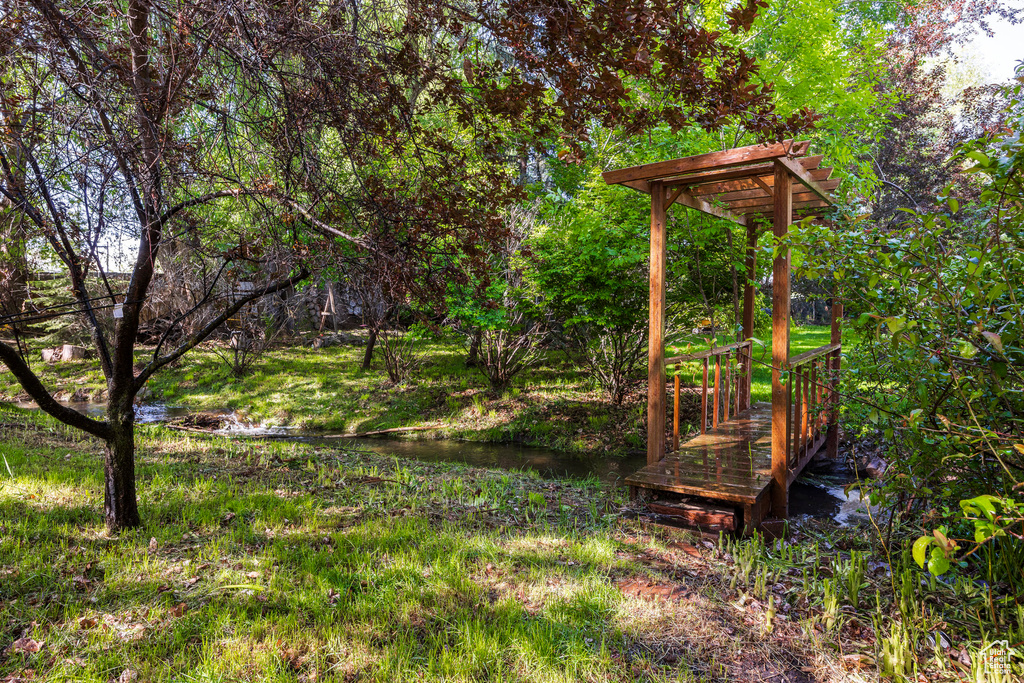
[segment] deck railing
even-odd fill
[[[788,405],[789,424],[787,431],[787,466],[790,484],[806,462],[825,442],[829,428],[835,421],[835,405],[841,344],[831,343],[793,357],[789,360]]]
[[[701,406],[700,417],[700,433],[705,434],[709,426],[713,429],[729,418],[731,409],[735,414],[750,408],[752,355],[752,342],[748,340],[716,347],[695,353],[666,358],[666,366],[674,366],[673,398],[673,451],[679,451],[680,423],[680,363],[702,361]],[[709,413],[709,370],[713,361],[713,381]],[[736,363],[731,362],[734,354]]]

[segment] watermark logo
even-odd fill
[[[1013,673],[1013,663],[1011,659],[1017,657],[1016,644],[1012,647],[1006,639],[994,641],[978,651],[978,657],[979,673],[983,673],[993,681],[1012,680],[1008,677]]]

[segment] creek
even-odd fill
[[[327,432],[308,432],[293,428],[249,423],[230,410],[203,411],[223,418],[222,427],[210,433],[237,438],[266,438],[324,446],[337,446],[341,443],[387,456],[430,462],[455,462],[483,468],[533,471],[545,478],[581,478],[594,477],[607,485],[621,486],[624,479],[646,463],[645,454],[622,457],[588,457],[545,448],[503,443],[419,439],[351,438]],[[790,517],[830,518],[842,525],[862,523],[866,520],[867,501],[862,501],[857,490],[845,495],[842,484],[826,477],[809,483],[802,478],[791,486]],[[194,413],[187,408],[152,402],[136,406],[136,420],[142,424],[158,424],[186,417]],[[69,408],[101,420],[105,413],[105,404],[93,402],[60,402]],[[38,409],[34,402],[16,403],[19,408]]]

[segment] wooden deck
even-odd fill
[[[772,406],[768,403],[754,403],[751,408],[742,412],[708,432],[681,445],[678,451],[669,454],[659,463],[645,466],[625,480],[633,496],[641,489],[676,494],[724,504],[742,510],[744,527],[747,532],[757,529],[766,515],[772,482],[771,432]]]

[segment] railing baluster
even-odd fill
[[[790,370],[789,378],[786,383],[787,387],[787,411],[786,440],[787,448],[786,452],[787,456],[787,467],[791,467],[795,450],[795,441],[796,435],[794,427],[796,406],[794,403],[794,396],[793,387],[796,374],[795,370]]]
[[[707,428],[708,404],[708,359],[704,357],[703,362],[702,393],[701,394],[701,416],[700,433],[705,435]]]
[[[801,418],[804,428],[804,435],[800,457],[802,458],[807,455],[807,451],[811,447],[810,443],[811,431],[811,374],[805,371],[801,374],[804,380],[804,402],[802,406],[804,412]]]
[[[721,369],[720,356],[716,354],[714,357],[715,359],[714,381],[713,398],[713,413],[712,428],[717,428],[719,421],[719,411],[720,383]]]
[[[673,451],[678,453],[679,447],[679,424],[680,402],[680,384],[679,365],[676,365],[674,379],[674,404],[673,427]]]
[[[812,440],[816,442],[821,425],[820,400],[821,396],[819,382],[819,375],[818,371],[819,365],[819,359],[815,359],[812,363],[811,372],[812,410],[811,414],[813,422],[812,432],[813,436]]]
[[[724,370],[725,377],[723,387],[723,398],[722,402],[723,408],[723,422],[728,421],[730,416],[730,399],[731,377],[731,369],[728,354],[720,356],[724,362],[725,367]]]
[[[742,379],[743,375],[742,346],[736,352],[736,362],[735,385],[734,402],[735,414],[739,414],[743,410],[742,405]]]

